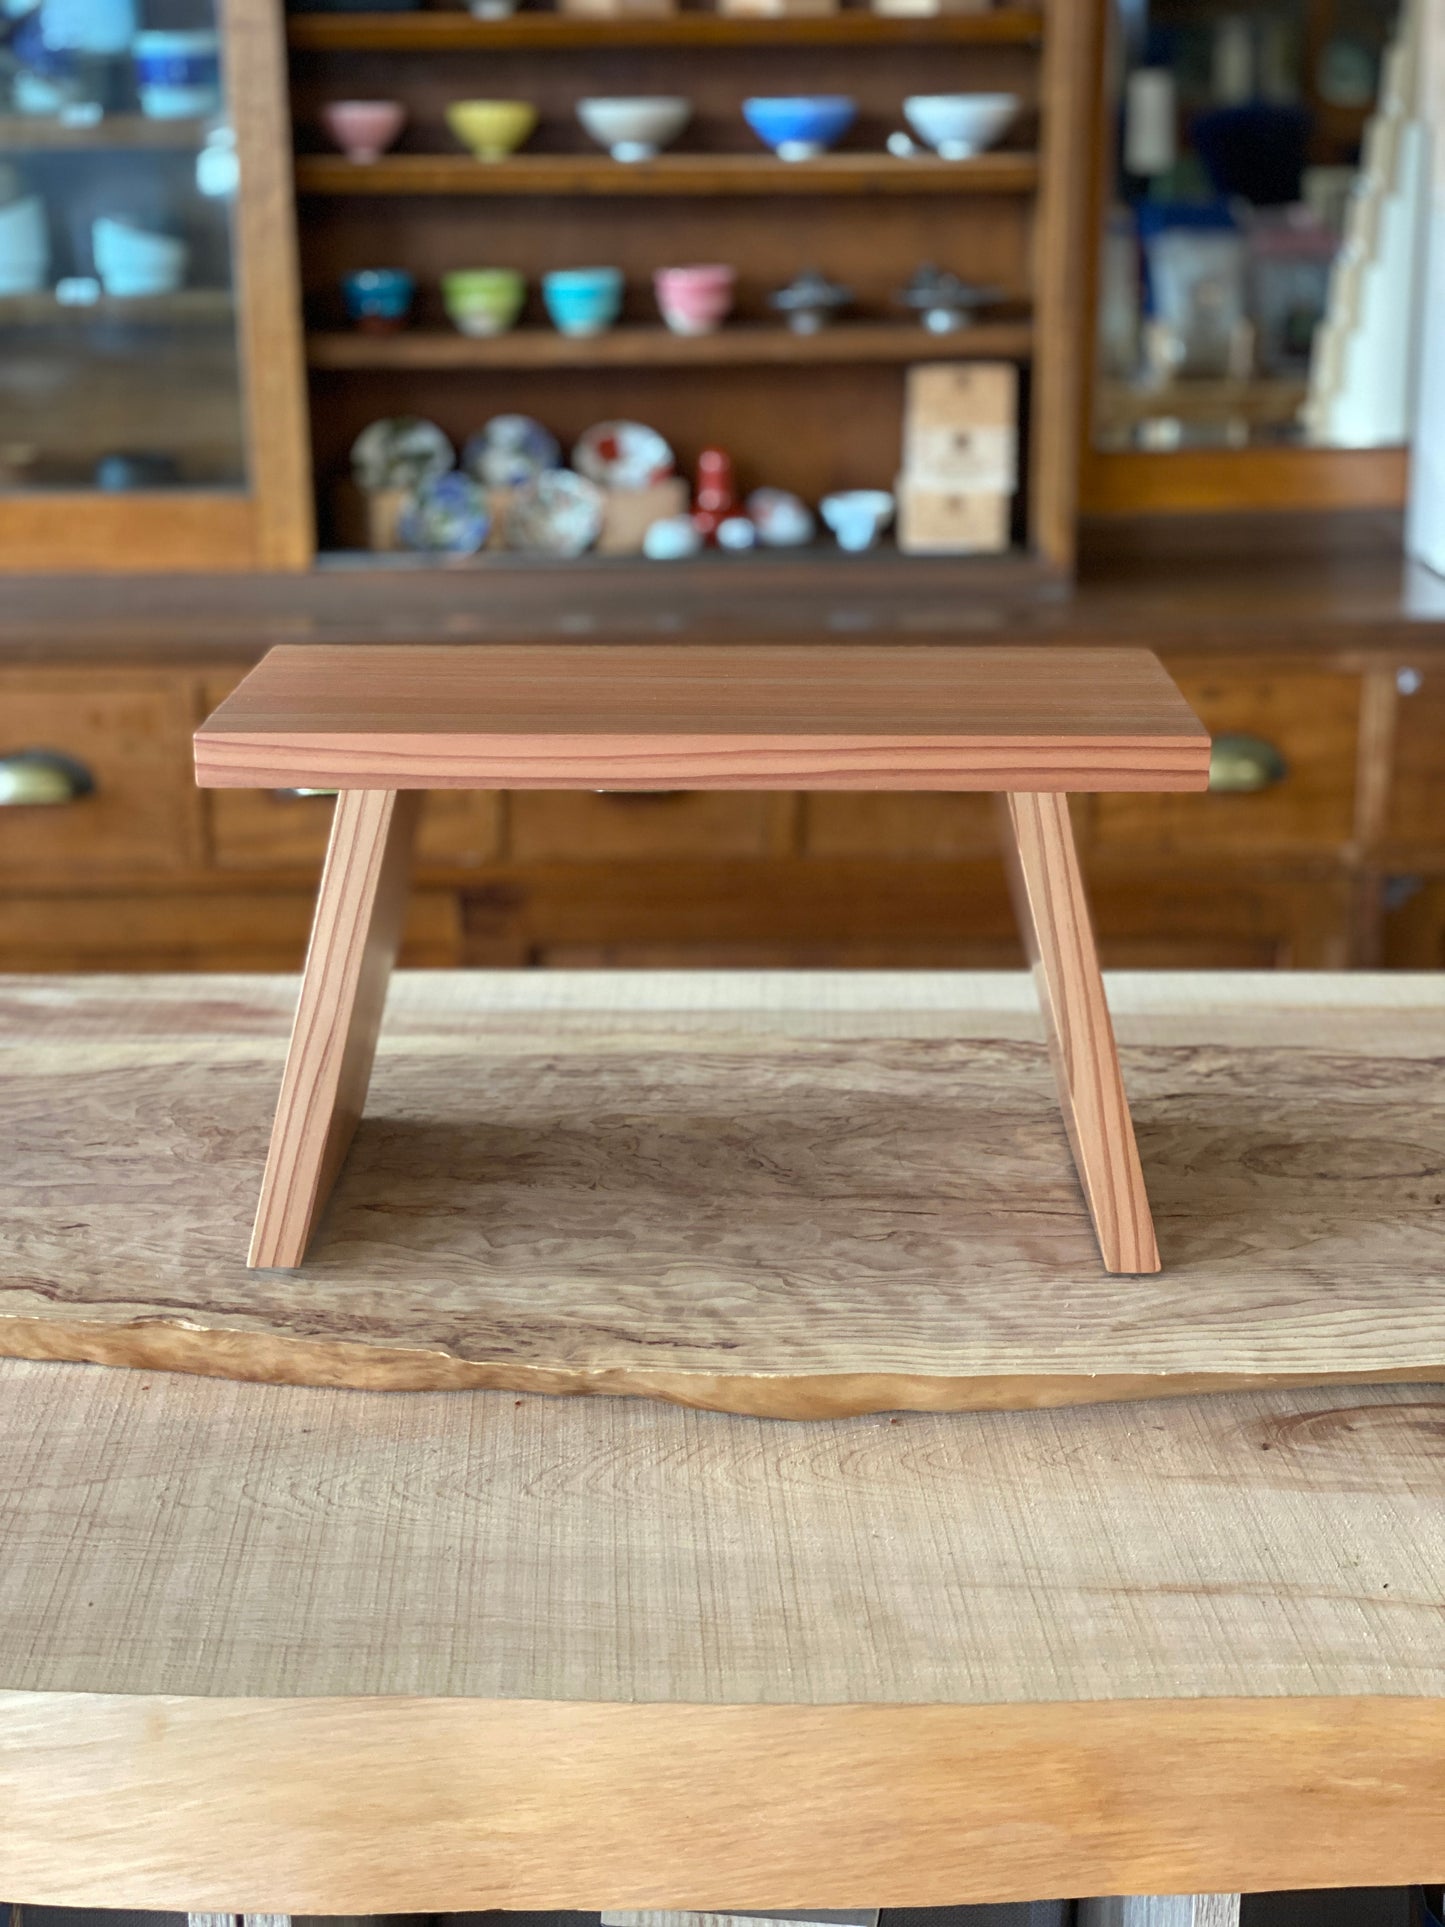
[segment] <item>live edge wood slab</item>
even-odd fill
[[[1022,936],[1035,970],[1066,1133],[1107,1272],[1155,1273],[1161,1264],[1066,803],[1069,791],[1203,789],[1208,783],[1209,738],[1155,657],[1145,650],[831,646],[537,647],[282,648],[272,651],[195,735],[196,772],[201,785],[330,787],[340,792],[249,1250],[252,1268],[290,1268],[302,1264],[365,1105],[386,989],[402,925],[419,793],[437,787],[772,789],[992,791],[1000,795],[1000,830]]]
[[[793,1419],[883,1410],[1033,1406],[1275,1384],[1445,1378],[1445,982],[1429,977],[1114,977],[1111,986],[1168,1268],[1124,1286],[1099,1272],[1086,1211],[1067,1165],[1037,1013],[1023,974],[403,974],[394,981],[367,1113],[303,1273],[248,1273],[240,1257],[288,1025],[293,986],[279,979],[8,979],[0,1009],[0,1352],[248,1378],[374,1388],[617,1393]]]
[[[1277,1392],[1064,1412],[876,1417],[792,1426],[608,1400],[379,1395],[238,1385],[7,1361],[0,1371],[0,1891],[49,1904],[328,1915],[484,1909],[923,1906],[1084,1894],[1226,1891],[1438,1881],[1445,1849],[1445,1393],[1413,1387]]]

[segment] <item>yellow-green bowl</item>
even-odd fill
[[[531,103],[514,100],[468,100],[451,103],[446,110],[446,119],[451,132],[480,159],[492,161],[506,158],[528,138],[537,124],[537,111]]]

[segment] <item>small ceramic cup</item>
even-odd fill
[[[561,333],[578,338],[601,334],[616,321],[621,309],[624,275],[615,266],[552,271],[542,277],[543,298],[548,314]]]
[[[659,308],[669,330],[680,335],[695,336],[710,334],[719,328],[733,307],[735,291],[735,270],[728,265],[714,264],[659,269],[654,276],[654,285]]]
[[[145,230],[123,221],[102,215],[92,225],[92,253],[97,274],[107,295],[119,298],[140,298],[171,293],[183,284],[189,252],[184,241],[165,234]]]
[[[441,283],[444,305],[449,318],[462,334],[474,337],[489,337],[501,335],[513,327],[520,313],[526,295],[526,280],[522,273],[514,269],[494,268],[452,271],[442,276]]]
[[[219,111],[221,104],[219,34],[213,29],[147,30],[136,35],[131,49],[142,114],[155,120],[199,117]]]
[[[400,102],[392,100],[346,100],[327,103],[321,110],[321,120],[329,136],[352,162],[365,164],[375,162],[399,137],[406,120],[406,109]]]
[[[536,108],[528,102],[517,100],[466,100],[451,103],[446,110],[447,124],[454,136],[481,161],[501,161],[526,141],[536,127],[538,117]]]
[[[401,329],[407,321],[415,294],[415,281],[411,272],[394,268],[374,268],[354,271],[343,276],[341,285],[347,316],[360,331],[368,333],[390,333]]]
[[[894,498],[889,492],[880,490],[848,490],[829,495],[820,502],[820,511],[825,522],[834,534],[841,548],[850,552],[862,552],[873,548],[893,518]]]

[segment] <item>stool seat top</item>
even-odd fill
[[[1155,656],[1147,650],[929,645],[538,645],[286,646],[273,649],[195,734],[197,780],[211,787],[644,789],[811,789],[930,791],[1067,791],[1200,790],[1208,783],[1209,737]]]

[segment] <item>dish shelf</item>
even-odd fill
[[[1045,25],[1040,9],[1019,7],[986,13],[907,18],[878,15],[858,8],[816,18],[733,18],[711,13],[683,13],[657,18],[588,19],[560,14],[521,12],[501,21],[479,21],[464,11],[292,15],[288,22],[288,43],[297,51],[483,52],[628,48],[830,47],[967,46],[1029,46],[1041,41]]]
[[[464,155],[392,154],[370,163],[356,163],[336,155],[302,155],[296,162],[297,191],[311,195],[574,195],[599,196],[860,195],[864,194],[1029,195],[1038,187],[1039,167],[1035,153],[993,152],[958,162],[932,155],[901,158],[886,154],[844,152],[788,162],[769,154],[665,154],[641,163],[620,163],[605,155],[520,155],[489,163]]]
[[[205,327],[229,323],[235,315],[234,295],[227,289],[194,288],[153,296],[121,298],[106,295],[91,303],[64,303],[50,293],[0,296],[0,326],[78,327],[96,321],[158,327],[186,326]]]
[[[69,122],[54,116],[0,115],[0,154],[13,155],[43,150],[72,149],[106,150],[115,148],[184,151],[200,149],[215,122],[195,119],[157,119],[137,114],[110,114],[94,122]]]
[[[1032,325],[1026,319],[978,323],[942,336],[903,322],[841,322],[808,336],[777,326],[735,324],[704,336],[684,337],[659,326],[624,326],[591,338],[572,338],[544,328],[524,328],[489,338],[472,338],[450,330],[414,330],[386,336],[343,331],[316,331],[308,337],[308,361],[315,370],[381,369],[500,370],[675,366],[743,366],[914,362],[983,359],[1024,360],[1032,351]]]

